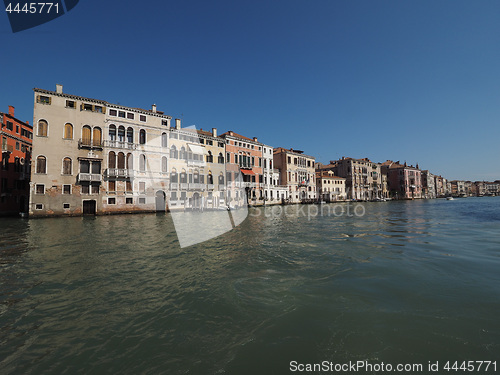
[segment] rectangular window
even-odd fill
[[[118,117],[124,118],[126,117],[126,113],[123,111],[119,111],[118,113]]]
[[[99,194],[99,185],[97,184],[92,184],[91,187],[91,193],[94,194]]]
[[[65,209],[69,209],[70,208],[70,204],[68,203],[63,203],[63,208]]]
[[[9,121],[7,121],[7,129],[12,131],[13,129],[13,123]]]
[[[127,115],[127,119],[132,119],[133,121],[134,117],[134,113],[132,113],[128,112]]]
[[[139,204],[145,204],[146,202],[146,198],[142,197],[140,197],[139,200]]]
[[[63,194],[71,194],[71,185],[63,185]]]
[[[116,204],[116,198],[112,197],[114,198],[108,198],[108,204],[112,205]]]
[[[35,207],[36,210],[42,210],[43,208],[43,204],[36,204]]]
[[[83,109],[86,111],[92,111],[93,107],[92,109],[93,106],[90,104],[83,104]]]
[[[19,127],[20,126],[16,125],[16,133],[19,133]]]
[[[146,122],[146,116],[144,115],[140,115],[140,121],[142,122]]]
[[[16,150],[19,150],[20,149],[20,145],[19,142],[16,142]]]
[[[132,185],[131,181],[126,181],[126,190],[127,192],[131,192],[133,191],[132,186]]]
[[[162,120],[162,125],[167,126],[168,126],[168,120]]]
[[[47,96],[43,96],[41,95],[39,96],[38,97],[38,103],[45,104],[50,104],[51,102],[51,98]]]
[[[109,111],[109,115],[112,116],[117,116],[117,110],[113,109],[110,109]]]
[[[112,180],[108,181],[108,191],[111,192],[115,192],[116,190],[116,181]]]
[[[146,189],[145,184],[145,182],[139,182],[139,192],[144,193]]]
[[[98,113],[103,113],[103,107],[101,106],[94,106],[94,111]]]
[[[133,198],[129,197],[127,198],[126,199],[126,204],[133,204]]]
[[[171,198],[169,198],[173,201],[176,201],[177,199],[177,192],[173,191],[172,193],[171,191]]]
[[[89,194],[90,190],[90,184],[87,182],[82,182],[81,189],[81,193],[84,194]]]
[[[45,194],[45,186],[42,184],[36,184],[36,194],[40,194],[41,195]]]
[[[76,103],[75,101],[67,100],[66,101],[66,108],[70,108],[75,109],[76,107]]]

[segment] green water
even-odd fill
[[[372,203],[363,203],[364,216],[305,216],[300,206],[288,206],[286,215],[277,208],[250,209],[248,218],[231,232],[195,246],[180,249],[170,215],[133,215],[104,217],[26,220],[0,219],[0,374],[291,374],[290,361],[301,363],[364,361],[398,364],[474,360],[498,361],[497,368],[500,372],[500,197],[466,199]]]

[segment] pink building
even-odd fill
[[[406,165],[406,161],[404,164],[399,164],[399,161],[395,162],[388,160],[382,164],[381,167],[382,173],[385,173],[388,177],[388,182],[390,193],[394,198],[401,199],[407,199],[422,198],[422,181],[421,170],[418,169],[418,163],[416,167]]]

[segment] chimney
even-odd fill
[[[175,119],[175,129],[180,129],[181,127],[181,120],[179,119]]]
[[[253,137],[253,141],[256,142],[257,142],[257,137]]]
[[[217,128],[212,128],[212,135],[213,137],[217,137]]]
[[[156,104],[153,104],[152,107],[152,112],[155,113],[157,112],[157,109]]]
[[[9,110],[9,115],[13,117],[14,117],[15,109],[15,107],[10,105],[8,106]]]
[[[234,135],[234,132],[232,131],[228,131],[229,135],[232,136]]]
[[[56,84],[56,91],[57,93],[62,94],[63,92],[63,85],[59,84]]]

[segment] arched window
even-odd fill
[[[218,163],[223,164],[224,164],[224,158],[222,153],[219,153],[218,159]]]
[[[139,139],[139,143],[141,144],[145,144],[146,142],[146,131],[143,129],[140,130]]]
[[[145,171],[146,169],[146,156],[143,154],[141,154],[139,158],[139,170],[141,171]]]
[[[167,135],[166,133],[162,133],[162,147],[167,147],[168,142],[167,139]]]
[[[206,157],[208,163],[212,163],[213,161],[213,156],[211,151],[208,151],[208,153]]]
[[[127,130],[127,142],[129,143],[133,143],[133,133],[134,133],[132,128],[130,126]]]
[[[91,135],[91,130],[90,126],[86,125],[82,127],[82,143],[85,145],[90,145],[91,143],[91,139],[92,133]]]
[[[72,173],[72,162],[71,158],[67,157],[66,156],[63,160],[63,168],[62,173],[65,175],[71,175]]]
[[[116,155],[114,151],[110,151],[108,155],[108,168],[116,168]]]
[[[185,159],[187,158],[187,154],[184,146],[182,147],[181,148],[179,156],[179,159]]]
[[[162,172],[166,173],[168,171],[167,166],[167,159],[164,155],[162,158]]]
[[[117,168],[120,169],[125,169],[125,154],[123,152],[119,152],[118,155]]]
[[[48,125],[47,121],[43,120],[40,120],[38,123],[38,130],[37,135],[40,136],[44,136],[44,137],[48,136]]]
[[[39,156],[37,157],[36,168],[36,173],[45,174],[46,172],[46,158],[43,156]]]
[[[125,140],[125,128],[123,126],[119,126],[118,131],[118,141],[120,142],[124,142]]]
[[[177,183],[178,181],[178,173],[177,173],[175,168],[173,168],[171,173],[170,178],[171,183]]]
[[[211,172],[210,171],[207,177],[207,183],[209,184],[213,184],[213,176]]]
[[[224,176],[222,172],[221,172],[219,176],[218,181],[219,185],[224,185]]]
[[[175,159],[177,159],[177,150],[175,145],[171,145],[173,146],[170,149],[170,158]]]
[[[114,125],[110,125],[109,128],[109,140],[114,141],[116,140],[116,126]]]
[[[199,183],[199,174],[198,170],[195,170],[193,177],[193,182],[195,183]]]
[[[101,135],[102,135],[101,129],[98,127],[94,127],[93,132],[93,145],[96,146],[101,146],[102,144],[101,139],[102,139]]]
[[[133,170],[133,155],[130,153],[128,153],[127,156],[127,169],[129,170]]]
[[[64,138],[67,139],[73,139],[73,128],[72,124],[68,123],[66,123],[64,129]]]

